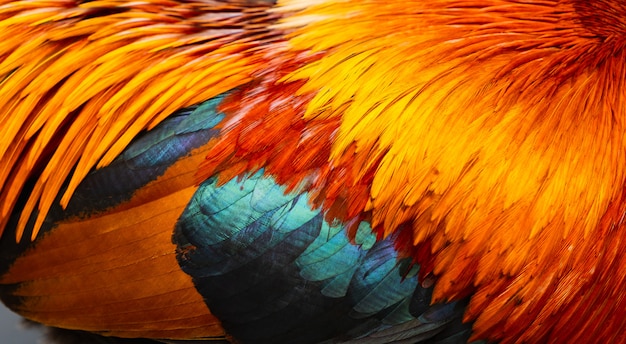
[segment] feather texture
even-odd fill
[[[399,259],[391,240],[377,242],[367,222],[361,224],[352,244],[343,226],[326,223],[320,209],[311,209],[306,193],[285,193],[285,189],[260,173],[219,186],[213,178],[196,187],[192,172],[207,151],[207,142],[219,132],[213,128],[223,116],[214,109],[223,98],[219,97],[172,115],[154,129],[138,138],[108,166],[90,173],[80,184],[67,208],[53,207],[42,227],[43,237],[25,248],[15,249],[11,236],[4,236],[2,243],[5,271],[1,280],[3,301],[25,316],[55,326],[87,330],[107,335],[175,339],[227,339],[227,334],[244,342],[269,343],[314,342],[331,338],[336,342],[351,340],[384,343],[394,338],[424,339],[458,337],[465,341],[470,335],[470,326],[461,324],[463,305],[429,308],[431,290],[417,284],[417,268]],[[36,214],[29,222],[32,231]]]
[[[626,319],[624,230],[626,163],[624,84],[626,77],[626,5],[621,1],[546,0],[326,1],[72,1],[0,1],[0,129],[8,138],[0,143],[1,271],[2,300],[27,317],[50,324],[130,337],[232,340],[246,342],[364,342],[465,341],[471,324],[472,338],[508,343],[575,342],[626,342]],[[34,242],[19,241],[26,232]]]
[[[134,140],[132,144],[107,167],[91,172],[79,186],[67,207],[63,209],[59,203],[60,195],[44,221],[39,239],[34,242],[24,241],[16,248],[13,234],[4,235],[0,242],[2,276],[0,280],[2,299],[12,309],[33,320],[57,327],[86,330],[112,336],[181,339],[226,338],[220,321],[209,312],[188,275],[181,271],[176,259],[176,246],[170,241],[176,222],[197,188],[194,175],[207,150],[207,142],[219,132],[211,129],[222,116],[215,111],[220,98],[177,112],[151,131]],[[20,213],[15,212],[9,222],[14,232]],[[36,213],[28,221],[28,232],[34,230]]]
[[[354,243],[349,242],[344,226],[330,224],[324,220],[321,212],[310,208],[306,193],[286,193],[271,179],[258,173],[239,181],[233,180],[220,187],[214,178],[202,184],[178,222],[173,241],[179,246],[179,261],[182,269],[193,277],[195,284],[209,307],[222,321],[228,332],[240,341],[260,343],[315,343],[332,338],[332,342],[340,342],[352,338],[372,343],[438,338],[436,333],[444,331],[440,338],[456,334],[465,341],[469,336],[468,328],[456,328],[457,333],[444,330],[451,321],[460,324],[461,314],[454,306],[439,309],[442,315],[428,317],[411,309],[411,303],[427,306],[428,301],[419,297],[428,292],[417,283],[416,268],[399,259],[391,240],[377,242],[367,223],[361,223]],[[393,327],[403,323],[405,327]]]
[[[612,13],[624,13],[624,7],[597,0],[592,6],[578,1],[449,1],[394,3],[373,1],[317,3],[286,19],[281,26],[296,29],[289,41],[293,48],[317,54],[304,56],[299,66],[293,60],[284,70],[284,76],[275,71],[268,72],[269,87],[257,95],[258,86],[243,91],[241,98],[258,106],[229,106],[218,148],[210,152],[204,175],[231,169],[233,175],[263,166],[281,182],[319,195],[314,203],[327,210],[327,218],[354,223],[370,219],[374,229],[384,237],[396,232],[398,248],[422,264],[421,276],[436,275],[435,299],[439,301],[474,294],[465,319],[475,321],[476,336],[515,341],[604,340],[615,341],[624,325],[620,320],[605,328],[587,320],[584,326],[568,326],[571,318],[554,315],[623,314],[624,299],[613,292],[625,279],[600,271],[624,265],[625,256],[614,250],[625,238],[622,220],[624,209],[624,105],[621,91],[624,81],[623,22]],[[241,130],[248,121],[264,122],[264,108],[287,100],[289,104],[269,112],[286,123],[299,123],[287,136],[282,128],[274,132]],[[250,152],[240,142],[254,142],[260,134],[267,143]],[[295,99],[285,95],[287,89],[295,89]],[[295,147],[282,149],[287,138]],[[273,159],[279,152],[292,158]],[[308,159],[300,159],[299,152],[307,152]],[[581,302],[571,294],[577,295],[590,302]],[[557,328],[543,325],[558,322]],[[614,26],[605,25],[612,17]]]
[[[66,206],[77,185],[92,167],[109,164],[140,131],[152,128],[175,110],[210,98],[250,80],[252,72],[260,67],[261,59],[251,57],[259,41],[272,39],[265,28],[274,18],[264,10],[269,5],[263,1],[239,2],[193,2],[154,1],[150,2],[96,1],[19,2],[5,1],[0,4],[0,39],[4,42],[0,67],[3,82],[0,92],[0,100],[6,108],[1,119],[3,132],[15,139],[3,141],[0,147],[3,168],[0,177],[4,182],[2,197],[2,218],[6,220],[25,182],[38,174],[37,182],[25,207],[17,232],[18,240],[33,209],[41,210],[35,229],[39,227],[67,176],[74,175],[61,202]],[[20,117],[10,117],[15,113],[24,114]]]

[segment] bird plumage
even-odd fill
[[[426,313],[441,310],[432,330],[460,340],[467,340],[457,307],[468,302],[462,319],[472,328],[472,340],[484,339],[504,342],[625,342],[626,330],[624,223],[625,172],[624,105],[626,6],[622,1],[371,1],[98,1],[4,2],[0,8],[2,130],[8,138],[0,143],[2,194],[3,298],[20,313],[45,323],[118,335],[184,339],[227,338],[246,342],[372,340],[425,339]],[[14,243],[24,230],[36,241]],[[367,274],[389,264],[386,274]],[[422,296],[434,281],[432,299]]]

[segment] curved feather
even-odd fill
[[[51,326],[95,332],[105,335],[135,338],[148,338],[225,340],[226,334],[220,322],[205,305],[190,277],[180,270],[176,257],[176,246],[170,241],[176,223],[196,189],[195,173],[207,150],[207,143],[219,132],[212,129],[222,116],[214,109],[222,98],[217,98],[177,112],[152,130],[139,136],[108,167],[90,172],[79,186],[67,207],[60,207],[61,192],[46,218],[36,241],[23,240],[16,245],[13,234],[21,212],[15,210],[9,222],[9,232],[0,239],[0,296],[4,303],[18,313],[28,318]],[[33,214],[28,222],[27,233],[34,231],[37,214]],[[26,191],[20,202],[26,202],[28,195]]]
[[[249,339],[253,335],[228,317],[229,307],[191,289],[242,269],[253,283],[265,283],[259,292],[272,292],[268,278],[252,267],[253,261],[272,268],[272,257],[283,265],[287,277],[296,275],[317,286],[312,292],[319,300],[342,299],[361,269],[371,272],[356,279],[372,294],[349,307],[376,322],[382,312],[396,320],[407,312],[397,302],[400,285],[375,272],[398,259],[409,258],[420,265],[419,276],[426,285],[435,282],[434,302],[458,301],[471,296],[464,318],[473,323],[474,337],[506,342],[591,341],[621,342],[626,334],[626,277],[619,273],[626,266],[624,214],[624,75],[624,5],[619,1],[547,0],[425,1],[279,1],[212,1],[182,2],[156,0],[141,2],[108,1],[0,2],[0,99],[5,108],[0,115],[0,129],[10,138],[0,143],[1,227],[19,238],[25,228],[34,239],[40,227],[47,234],[33,244],[3,242],[5,296],[8,303],[32,300],[20,310],[58,308],[81,274],[90,281],[73,307],[84,301],[105,302],[110,312],[97,313],[116,323],[116,332],[129,336],[148,335],[126,321],[132,316],[103,299],[110,295],[95,292],[103,281],[113,295],[156,296],[161,285],[185,289],[195,308],[202,298],[212,309],[201,306],[194,321],[212,323],[208,332],[195,327],[194,337],[224,338],[224,329],[211,312],[226,313],[225,327]],[[184,143],[185,129],[173,134],[172,141],[148,133],[149,145],[124,152],[137,164],[165,164],[164,171],[147,167],[139,183],[128,183],[112,203],[93,200],[95,208],[75,206],[81,184],[134,172],[113,162],[142,131],[152,129],[178,109],[203,101],[230,90],[220,102],[223,119],[212,112],[211,128],[189,126],[218,137],[188,152]],[[370,339],[402,340],[427,333],[415,319],[393,329],[376,328]],[[377,241],[359,253],[377,258],[352,268],[324,269],[332,262],[356,257],[350,241],[373,241]],[[85,320],[68,312],[56,317],[49,313],[39,320],[72,328]],[[114,280],[96,268],[105,263],[128,283],[124,292],[114,292]],[[340,226],[332,240],[315,243],[317,226]],[[162,238],[187,225],[184,249]],[[266,330],[267,340],[293,338],[278,323]],[[257,192],[238,193],[257,173],[265,172]],[[172,283],[159,282],[135,295],[130,291],[161,275],[170,275]],[[358,326],[339,330],[350,338],[371,335]],[[127,254],[133,263],[148,269],[120,269]],[[283,197],[302,197],[288,207],[278,207]],[[101,330],[97,316],[89,319],[88,329]],[[430,315],[455,313],[435,306]],[[270,255],[281,244],[287,245],[285,254]],[[184,331],[179,329],[162,336],[179,338]],[[316,212],[312,227],[301,219]],[[180,262],[191,276],[174,270]],[[215,204],[203,204],[204,198],[217,197]],[[70,273],[68,281],[50,276]],[[161,160],[160,150],[176,159]],[[97,245],[110,242],[112,251]],[[374,234],[363,232],[368,223]]]
[[[320,210],[311,208],[306,193],[288,192],[261,172],[219,185],[215,178],[203,182],[177,223],[173,241],[178,245],[178,259],[182,269],[190,275],[209,308],[218,316],[229,333],[239,341],[259,343],[340,343],[351,339],[365,343],[428,342],[448,339],[458,343],[465,342],[469,336],[469,325],[459,327],[463,307],[429,307],[429,291],[417,283],[417,268],[400,259],[390,239],[377,242],[367,222],[360,225],[356,245],[350,242],[343,225],[326,223]]]
[[[272,1],[192,1],[181,3],[157,0],[145,2],[108,1],[72,1],[40,2],[4,1],[0,3],[0,40],[4,42],[0,54],[0,102],[6,107],[0,116],[0,129],[10,138],[0,144],[2,192],[0,202],[3,228],[26,181],[35,178],[37,182],[24,208],[17,235],[19,239],[29,217],[35,208],[40,212],[35,229],[40,226],[67,176],[73,175],[61,201],[66,206],[78,184],[93,167],[108,165],[141,130],[150,129],[177,109],[201,102],[249,81],[253,72],[262,65],[262,58],[254,53],[261,42],[275,40],[266,27],[278,17],[265,11]]]
[[[175,113],[152,130],[138,137],[108,166],[91,172],[81,183],[67,207],[54,206],[46,217],[40,238],[33,242],[25,241],[16,246],[12,236],[4,236],[0,242],[2,251],[0,289],[3,302],[24,316],[50,325],[87,330],[107,335],[164,339],[207,340],[234,338],[240,342],[343,342],[352,340],[368,343],[445,340],[462,343],[469,337],[471,324],[461,323],[465,302],[430,307],[431,289],[422,287],[417,280],[417,267],[400,259],[390,239],[378,243],[367,222],[361,223],[353,243],[348,237],[344,225],[325,222],[321,209],[312,209],[305,193],[286,193],[284,187],[260,173],[218,186],[215,177],[195,187],[193,171],[208,149],[207,143],[219,133],[214,127],[224,115],[214,111],[222,96]],[[35,217],[34,213],[27,228],[32,231]],[[10,223],[15,223],[20,215],[16,211]]]
[[[264,81],[239,91],[247,105],[225,105],[226,117],[222,135],[203,166],[203,178],[217,172],[228,177],[262,168],[281,184],[310,191],[314,204],[323,208],[327,219],[353,224],[367,219],[381,237],[395,235],[397,248],[420,263],[422,277],[436,276],[435,301],[473,296],[465,320],[475,320],[475,336],[507,341],[615,341],[623,337],[625,323],[617,320],[600,327],[595,321],[581,320],[571,327],[573,317],[624,318],[625,300],[614,291],[624,287],[625,278],[606,272],[626,264],[626,254],[615,251],[626,238],[623,221],[625,180],[624,101],[621,90],[626,81],[622,14],[626,13],[623,3],[604,1],[466,1],[394,2],[378,1],[322,1],[308,6],[303,2],[289,2],[302,11],[284,19],[280,27],[293,29],[288,44],[299,53],[286,67],[279,64],[264,75]],[[290,126],[272,129],[277,118]],[[246,143],[258,141],[264,144],[249,148]],[[243,130],[251,125],[259,130]]]

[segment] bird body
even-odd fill
[[[622,90],[626,76],[626,5],[621,1],[368,1],[152,1],[4,1],[0,7],[0,90],[2,125],[7,139],[0,143],[2,227],[0,284],[3,301],[24,316],[50,325],[126,337],[229,340],[252,343],[358,341],[365,343],[485,340],[506,343],[581,342],[626,342],[626,252],[624,248],[626,112]]]

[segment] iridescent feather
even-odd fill
[[[193,336],[225,338],[227,332],[251,340],[249,327],[233,323],[214,296],[205,266],[249,244],[239,230],[256,238],[271,234],[270,245],[261,240],[257,249],[270,250],[275,240],[292,248],[290,260],[307,261],[293,242],[312,244],[297,235],[327,226],[341,228],[346,244],[361,244],[363,225],[372,229],[378,245],[395,244],[386,261],[415,263],[423,287],[434,283],[433,304],[470,299],[463,320],[474,325],[472,338],[508,342],[626,342],[626,261],[624,220],[626,189],[626,107],[622,91],[626,77],[626,5],[623,1],[585,0],[385,1],[155,1],[4,1],[0,7],[0,128],[7,139],[0,143],[2,228],[20,239],[25,230],[34,240],[41,228],[46,235],[34,242],[33,253],[50,245],[50,255],[63,263],[58,240],[70,242],[88,234],[83,228],[94,228],[99,235],[122,228],[137,228],[135,239],[161,228],[159,235],[174,235],[174,241],[148,241],[169,265],[150,265],[141,250],[128,250],[138,268],[124,274],[133,274],[150,266],[162,274],[179,265],[187,274],[170,275],[171,281],[185,280],[183,288],[197,288],[210,309],[197,311],[216,328]],[[78,190],[121,161],[142,137],[179,110],[210,100],[208,124],[195,127],[205,137],[192,149],[174,154],[158,173],[125,191],[122,203],[100,205],[88,211],[76,209]],[[40,270],[27,271],[38,262],[37,254],[18,258],[0,281],[4,284],[22,283],[22,295],[39,292],[44,285],[23,283],[61,269],[51,261]],[[253,213],[272,201],[297,204],[298,220],[280,217],[282,224],[245,222],[278,210]],[[345,277],[330,282],[304,266],[283,265],[286,280],[299,273],[334,296]],[[236,203],[248,196],[246,188],[255,181],[275,186],[262,202]],[[369,254],[365,248],[351,256],[328,241],[335,259]],[[81,320],[44,318],[40,320],[77,328]],[[401,282],[382,294],[398,301],[403,295]],[[319,227],[302,225],[308,211],[319,214]],[[235,245],[213,248],[214,235]],[[416,271],[394,265],[394,270],[412,278]],[[95,235],[86,247],[96,249],[101,238]],[[386,308],[373,306],[371,316],[378,317]],[[209,205],[203,204],[215,191],[221,195]],[[357,338],[370,333],[343,329]],[[114,259],[104,265],[114,270],[120,263]],[[116,334],[124,333],[125,323],[119,322]],[[283,340],[298,340],[289,335],[275,334]],[[299,239],[281,240],[289,232]],[[220,222],[231,221],[221,233]],[[184,338],[183,330],[169,337]],[[253,272],[250,277],[270,281]]]

